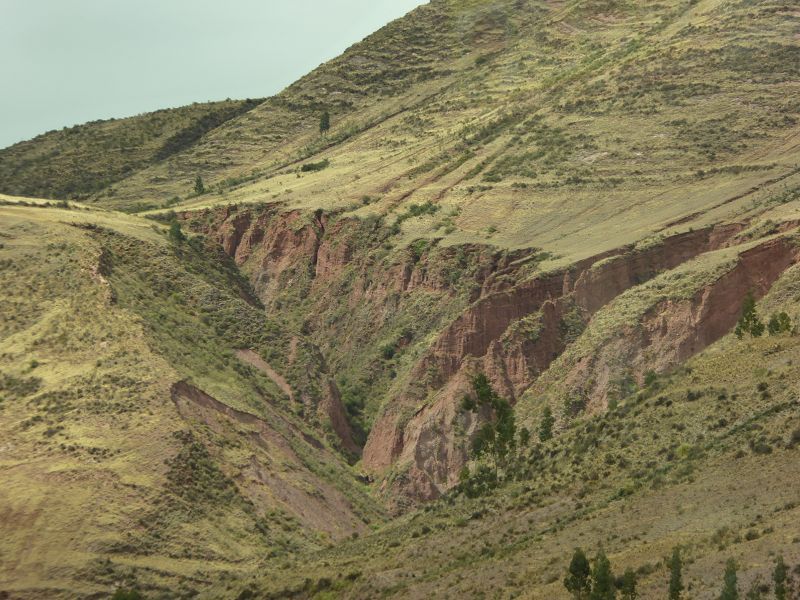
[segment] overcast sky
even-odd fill
[[[0,148],[47,131],[100,118],[121,117],[198,101],[269,96],[390,21],[428,0],[0,0]]]

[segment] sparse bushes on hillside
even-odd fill
[[[155,155],[155,160],[163,160],[179,152],[188,148],[210,131],[222,125],[228,121],[250,110],[259,104],[262,100],[254,100],[248,99],[233,106],[219,109],[204,115],[195,121],[191,122],[185,127],[169,137]]]
[[[118,588],[114,594],[111,598],[111,600],[142,600],[143,596],[139,592],[133,589]]]
[[[426,215],[432,215],[439,211],[439,206],[429,201],[428,201],[423,204],[411,204],[406,211],[400,214],[397,218],[395,225],[397,229],[396,232],[399,232],[399,227],[405,220]]]

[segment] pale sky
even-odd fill
[[[128,116],[157,109],[210,100],[268,97],[390,21],[428,0],[0,0],[0,148],[47,131],[96,119]]]

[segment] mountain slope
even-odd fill
[[[87,197],[110,186],[134,172],[186,149],[213,129],[255,107],[260,101],[230,101],[196,104],[177,109],[162,110],[129,118],[93,122],[43,134],[29,141],[21,142],[0,151],[0,191],[14,195],[66,199]]]
[[[9,199],[0,207],[4,282],[0,425],[10,441],[1,455],[10,482],[0,513],[17,526],[2,552],[23,557],[4,573],[0,588],[35,598],[43,581],[52,594],[107,592],[123,581],[157,597],[177,593],[210,597],[568,597],[561,583],[573,547],[608,551],[616,570],[637,569],[643,598],[664,597],[667,553],[682,546],[691,598],[716,598],[725,556],[737,557],[743,587],[768,576],[774,554],[798,563],[794,479],[798,438],[796,390],[800,202],[797,10],[788,0],[619,1],[435,0],[366,39],[276,96],[210,130],[164,159],[149,159],[80,206]],[[463,403],[479,373],[514,407],[516,422],[534,435],[514,448],[514,462],[475,456],[474,443],[498,414]],[[45,497],[74,475],[58,506],[41,500],[41,515],[73,514],[103,477],[112,482],[81,523],[56,519],[52,535],[73,545],[63,570],[23,508],[26,495]],[[739,340],[733,331],[750,295],[764,324],[783,311],[789,329]],[[548,409],[554,417],[554,438],[537,436]],[[318,131],[322,112],[331,112],[331,131]],[[72,530],[89,531],[86,544],[70,541]],[[192,191],[199,174],[208,192]]]
[[[294,382],[290,399],[273,380],[238,359],[234,352],[244,341],[270,359],[286,355],[292,334],[263,316],[245,281],[199,239],[170,245],[160,228],[139,219],[72,206],[68,209],[13,201],[0,208],[3,301],[0,422],[4,442],[2,448],[3,589],[32,597],[86,595],[101,590],[129,572],[143,572],[156,587],[193,586],[207,578],[198,571],[238,570],[261,554],[278,556],[364,530],[381,512],[350,473],[337,448],[341,444],[322,409],[317,417],[312,381]],[[292,343],[298,356],[306,355],[299,335]],[[304,359],[306,378],[313,378],[313,359]]]

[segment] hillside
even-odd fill
[[[257,106],[260,101],[248,100],[198,104],[175,109],[162,110],[129,118],[97,121],[43,134],[29,141],[21,142],[0,151],[0,191],[13,195],[63,199],[81,199],[108,188],[118,181],[137,171],[187,149],[213,129]]]
[[[635,570],[641,598],[665,598],[668,554],[681,547],[687,598],[718,598],[726,559],[736,558],[741,591],[769,583],[778,554],[794,569],[800,562],[796,471],[800,426],[796,385],[800,320],[800,14],[790,0],[605,1],[434,0],[372,35],[265,102],[190,107],[43,136],[0,152],[0,192],[60,198],[80,194],[82,203],[0,196],[0,409],[3,529],[0,589],[15,597],[103,597],[122,585],[150,597],[269,598],[570,597],[562,584],[574,547],[607,552],[616,574]],[[469,399],[479,375],[513,407],[512,449],[501,457],[475,454],[488,426],[502,422],[502,405],[482,406]],[[149,128],[154,132],[125,155],[84,166],[83,155]],[[741,316],[751,298],[765,331],[742,332]],[[319,131],[324,112],[331,113],[331,130]]]

